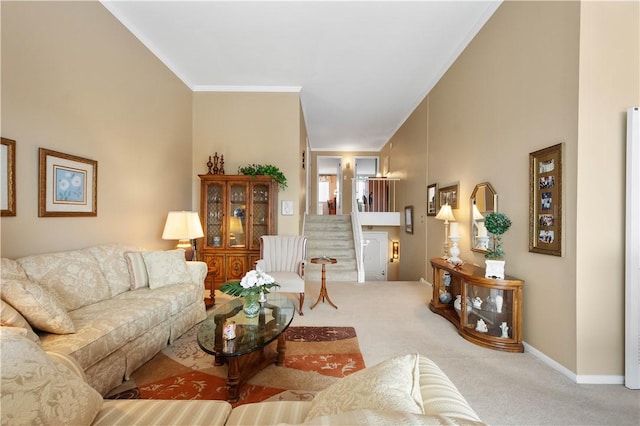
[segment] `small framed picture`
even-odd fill
[[[451,185],[446,187],[440,188],[438,192],[439,196],[439,206],[442,206],[446,204],[450,205],[452,209],[458,209],[458,204],[459,184],[454,184],[456,185]]]
[[[15,174],[15,141],[1,137],[0,154],[0,181],[2,186],[0,189],[0,198],[1,216],[16,216],[16,197],[15,193],[16,189]]]
[[[563,144],[561,143],[529,154],[530,164],[530,183],[529,252],[561,256],[562,222],[562,152]]]
[[[427,216],[436,216],[439,208],[437,193],[437,183],[435,183],[427,186]]]
[[[97,216],[97,161],[40,148],[39,153],[39,217],[80,216]]]
[[[406,233],[411,234],[413,234],[413,206],[406,206],[405,209],[405,229]]]

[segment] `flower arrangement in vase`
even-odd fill
[[[244,311],[246,316],[250,318],[254,317],[258,314],[260,307],[259,302],[266,302],[266,296],[271,288],[280,286],[275,281],[273,277],[258,269],[249,271],[240,281],[232,281],[224,284],[219,288],[223,293],[244,298]]]
[[[493,235],[493,247],[489,249],[485,256],[487,265],[485,277],[504,279],[504,252],[502,248],[502,235],[511,227],[511,220],[504,213],[493,212],[486,216],[484,221],[487,231]]]

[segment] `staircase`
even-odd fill
[[[337,264],[326,265],[326,281],[346,281],[357,282],[357,275],[353,233],[350,215],[306,215],[303,233],[307,238],[307,260],[305,268],[305,280],[321,281],[321,265],[309,263],[311,258],[326,256],[337,259]]]

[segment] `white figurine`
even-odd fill
[[[479,319],[477,322],[477,325],[475,330],[480,332],[484,333],[488,332],[488,328],[486,324],[483,319]]]
[[[475,297],[477,298],[473,299],[473,307],[477,309],[480,309],[483,302],[481,298],[479,297]]]
[[[508,333],[509,327],[507,326],[507,322],[502,322],[500,329],[502,330],[502,334],[501,337],[503,338],[507,338],[509,337]]]

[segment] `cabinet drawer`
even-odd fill
[[[232,281],[241,280],[248,271],[247,267],[248,265],[248,259],[247,255],[227,255],[226,260],[226,266],[225,270],[226,274],[226,281]]]

